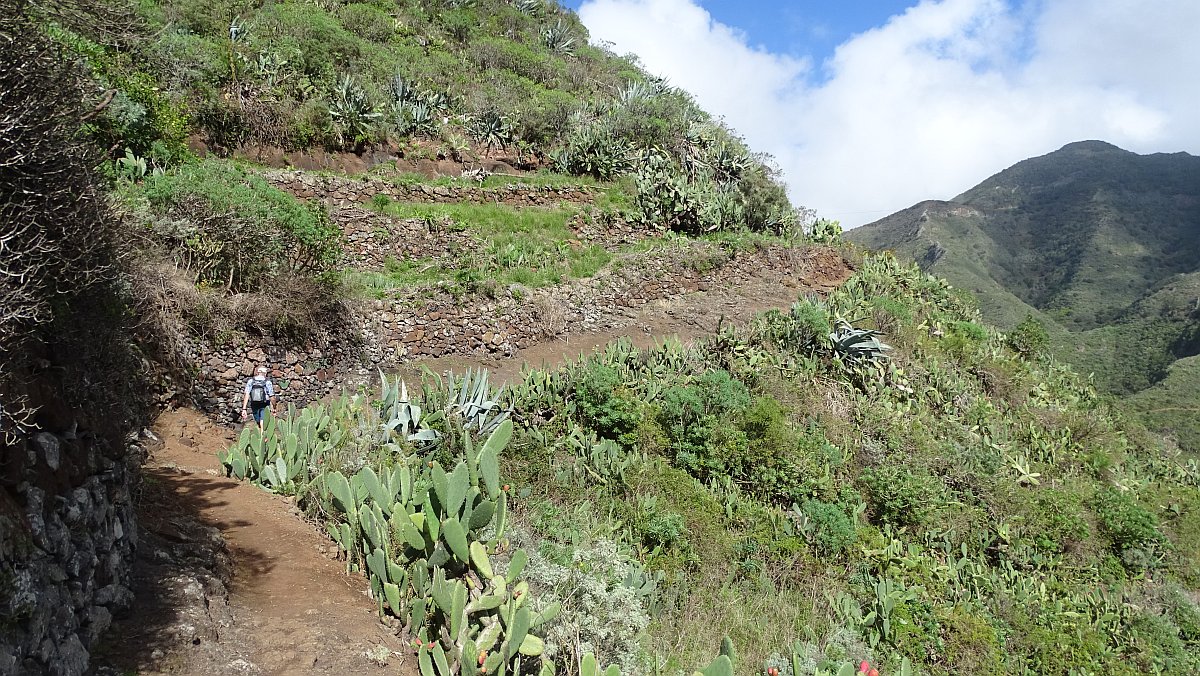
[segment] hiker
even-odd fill
[[[252,378],[248,379],[245,385],[241,414],[242,422],[247,420],[248,406],[261,432],[263,426],[263,420],[266,410],[271,407],[275,394],[273,382],[267,377],[268,371],[267,366],[259,366]]]

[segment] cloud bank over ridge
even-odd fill
[[[746,34],[717,22],[693,0],[587,0],[578,12],[595,40],[609,42],[617,53],[637,53],[646,69],[693,93],[700,104],[745,136],[752,148],[772,153],[783,168],[793,201],[852,228],[929,198],[947,199],[1021,159],[1046,153],[1074,140],[1101,139],[1136,152],[1200,152],[1200,60],[1200,43],[1194,36],[1200,21],[1200,3],[1193,0],[1029,0],[1023,4],[998,0],[924,0],[881,26],[847,39],[824,64],[772,52],[751,45]]]

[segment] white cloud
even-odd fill
[[[618,52],[635,52],[649,70],[692,92],[703,107],[727,120],[756,149],[774,153],[785,172],[793,200],[854,227],[929,198],[947,199],[1013,163],[1078,140],[1102,139],[1136,152],[1200,152],[1200,79],[1200,43],[1193,34],[1200,23],[1200,3],[1195,0],[1058,0],[1017,7],[1002,0],[925,0],[876,28],[843,42],[819,71],[808,62],[750,47],[744,34],[717,22],[692,0],[586,0],[579,13],[595,39],[613,42]]]

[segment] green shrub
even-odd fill
[[[649,518],[642,531],[644,543],[650,548],[659,547],[665,550],[682,542],[685,538],[687,531],[686,522],[681,514],[670,512],[659,512],[654,514]]]
[[[393,20],[387,12],[371,5],[360,3],[351,3],[341,7],[337,11],[337,15],[346,30],[350,33],[375,42],[387,42],[394,35]]]
[[[837,555],[853,544],[857,538],[854,522],[843,508],[838,505],[815,500],[808,500],[803,505],[803,512],[810,522],[813,534],[813,539],[819,550],[828,555]]]
[[[1090,530],[1083,506],[1083,498],[1076,492],[1055,488],[1045,488],[1037,491],[1034,501],[1034,511],[1027,526],[1035,546],[1044,551],[1058,553],[1065,552],[1069,545],[1086,540],[1090,534]]]
[[[602,437],[615,440],[631,441],[642,417],[639,412],[637,402],[626,396],[619,372],[615,368],[596,362],[590,362],[577,377],[575,384],[575,396],[582,420]]]
[[[175,171],[147,177],[142,186],[129,186],[127,198],[143,198],[153,213],[172,217],[151,219],[155,234],[174,252],[176,261],[193,275],[197,283],[219,286],[235,292],[260,288],[283,271],[315,276],[330,270],[341,254],[341,230],[332,222],[323,206],[303,202],[267,184],[263,179],[224,161],[208,159],[184,165]]]
[[[1007,338],[1008,345],[1014,350],[1022,355],[1029,356],[1039,354],[1045,350],[1049,341],[1048,334],[1044,326],[1030,313],[1025,319],[1010,332]]]
[[[1180,636],[1180,630],[1164,616],[1143,612],[1137,614],[1129,624],[1130,641],[1135,652],[1132,658],[1143,673],[1193,673],[1200,663],[1196,658],[1187,654]]]
[[[750,396],[745,386],[724,370],[707,371],[692,385],[670,387],[662,393],[659,417],[660,423],[669,440],[676,463],[694,475],[703,478],[725,474],[739,465],[749,448],[745,433],[737,427],[738,413],[750,404]]]
[[[1004,671],[1004,650],[995,628],[983,617],[962,606],[957,606],[939,613],[938,620],[943,641],[942,651],[946,664],[952,665],[956,673],[969,674],[998,674]]]
[[[943,502],[943,487],[938,479],[905,466],[884,465],[863,471],[861,478],[868,491],[869,502],[876,520],[880,523],[898,526],[921,526],[932,511]]]
[[[1149,563],[1148,555],[1162,544],[1162,536],[1158,528],[1157,520],[1152,513],[1136,503],[1132,496],[1113,488],[1106,488],[1097,494],[1093,501],[1092,506],[1096,513],[1103,531],[1110,541],[1114,551],[1128,567],[1135,569],[1147,567]]]

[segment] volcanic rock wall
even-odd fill
[[[20,480],[12,490],[0,490],[0,591],[0,674],[83,674],[88,665],[89,652],[116,614],[126,608],[134,596],[129,584],[137,538],[132,490],[143,454],[136,438],[120,449],[75,427],[54,431],[39,430],[9,448],[10,457],[21,458]]]

